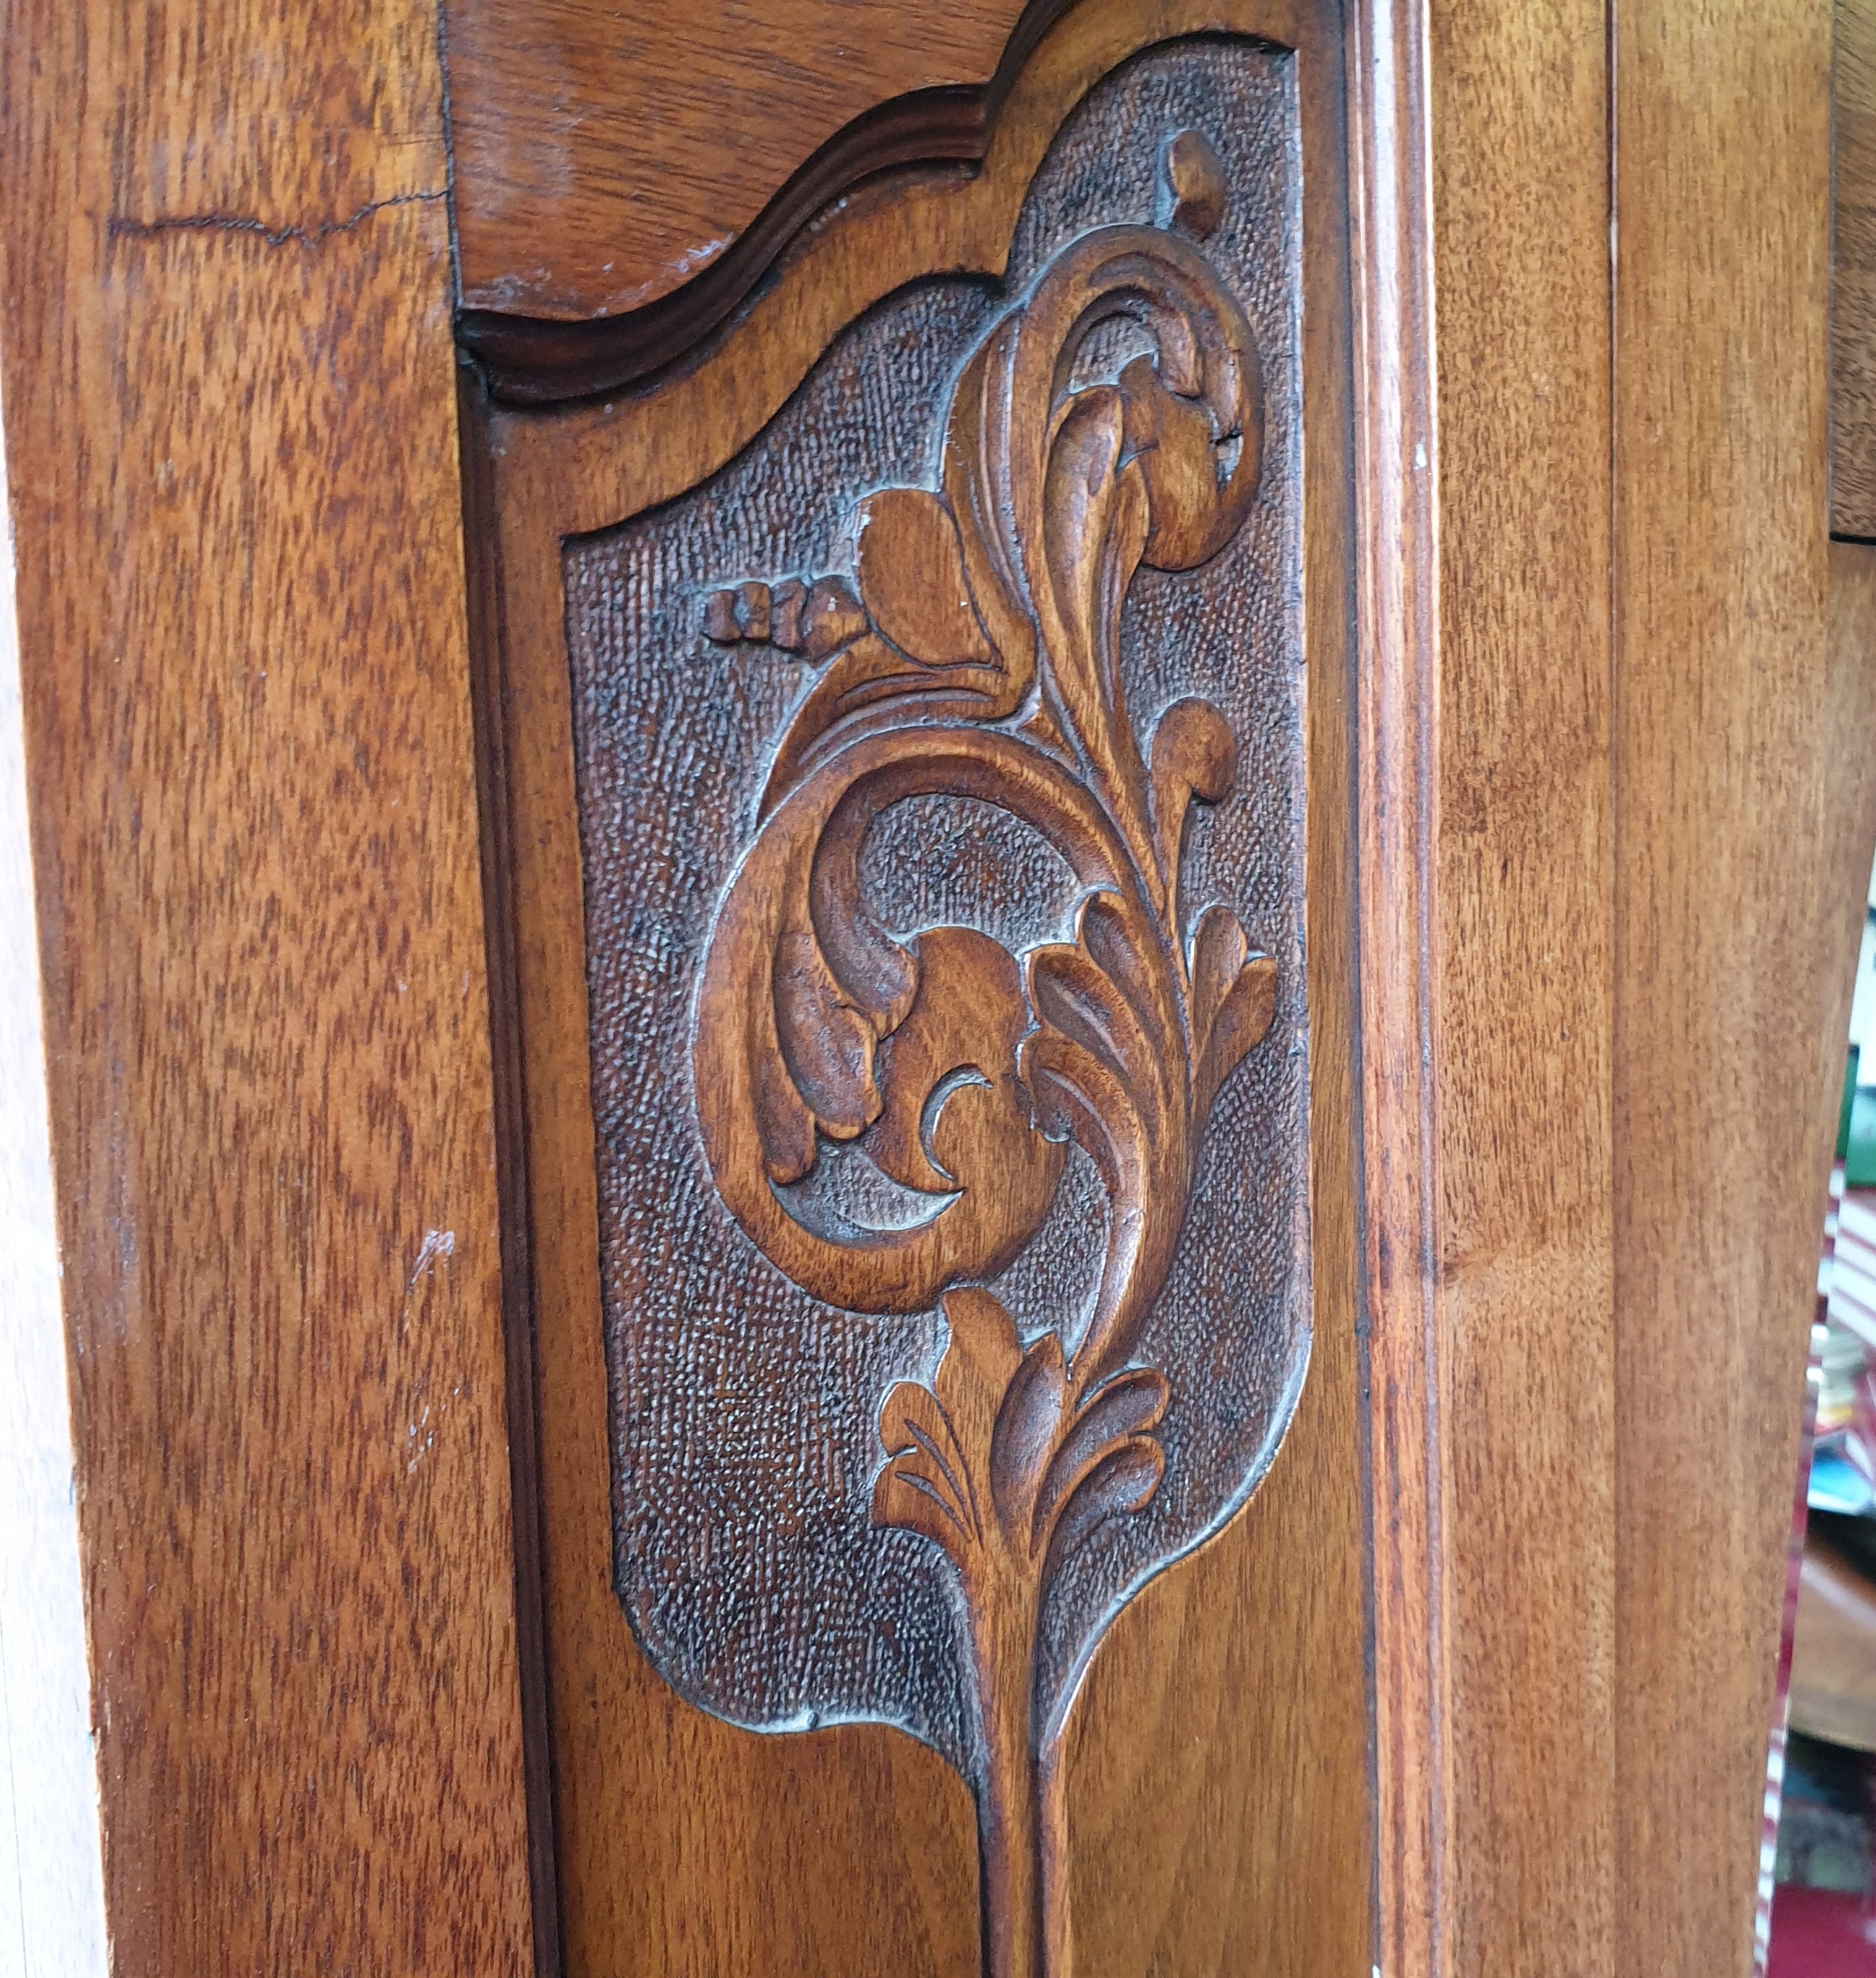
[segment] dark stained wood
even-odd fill
[[[486,1011],[469,728],[440,103],[431,18],[421,10],[26,6],[0,39],[0,273],[11,301],[1,339],[46,1003],[48,1074],[113,1967],[120,1972],[525,1972],[530,1965]]]
[[[1876,541],[1876,0],[1836,0],[1832,79],[1832,244],[1829,410],[1832,527],[1835,533]]]
[[[997,111],[1017,69],[1066,0],[957,0],[939,9],[910,9],[890,0],[788,0],[754,7],[731,0],[625,11],[592,0],[552,0],[521,13],[497,0],[449,0],[445,8],[462,295],[469,340],[505,364],[524,353],[530,371],[556,370],[571,390],[605,389],[645,374],[692,344],[738,304],[803,223],[872,173],[918,163],[966,166],[982,159]]]
[[[1876,549],[1840,545],[1826,576],[1821,8],[1734,16],[1443,0],[1341,12],[1288,0],[1102,0],[1008,57],[1014,1],[861,43],[818,124],[793,100],[760,125],[767,164],[719,151],[755,243],[688,294],[672,264],[622,378],[723,317],[713,340],[615,398],[548,417],[467,399],[471,481],[461,522],[436,21],[420,9],[188,16],[28,1],[0,40],[0,322],[49,1081],[111,1931],[123,1970],[951,1974],[980,1970],[978,1843],[965,1784],[911,1739],[878,1727],[767,1738],[680,1703],[633,1642],[616,1591],[564,540],[679,502],[785,407],[822,352],[900,286],[936,273],[994,277],[1047,144],[1101,76],[1168,33],[1239,28],[1303,47],[1313,1365],[1290,1438],[1240,1517],[1128,1604],[1088,1671],[1049,1785],[1080,1978],[1744,1969],[1791,1440],[1851,963],[1876,815],[1869,745]],[[1876,536],[1861,434],[1862,12],[1839,13],[1836,527]],[[832,665],[877,608],[766,567],[687,572],[715,633]],[[630,203],[617,120],[545,121],[594,254]],[[462,533],[476,545],[488,870],[498,880],[485,970]],[[560,226],[545,152],[514,168],[509,241]],[[484,75],[522,78],[565,15],[491,30]],[[711,25],[581,16],[606,47]],[[732,67],[802,5],[704,38]],[[795,229],[834,177],[914,154]],[[1355,160],[1352,367],[1341,169]],[[482,207],[461,145],[466,267]],[[1363,1512],[1371,1505],[1372,1638],[1364,1641]]]
[[[513,1059],[513,1013],[518,1005],[515,942],[507,875],[512,868],[505,731],[496,715],[501,696],[493,673],[498,613],[494,559],[476,551],[496,531],[492,464],[480,426],[481,392],[471,373],[458,369],[457,397],[470,669],[469,699],[478,807],[491,1053],[492,1122],[496,1145],[505,1385],[522,1734],[523,1794],[536,1978],[556,1978],[562,1968],[552,1793],[552,1742],[542,1671],[546,1665],[540,1458],[534,1361],[529,1320],[532,1255],[520,1087]]]
[[[1356,1112],[1354,760],[1356,736],[1355,564],[1347,471],[1354,455],[1351,331],[1345,294],[1349,218],[1342,174],[1349,154],[1345,52],[1326,18],[1305,7],[1241,13],[1225,24],[1297,48],[1304,142],[1305,614],[1309,642],[1307,892],[1311,908],[1312,1262],[1315,1309],[1311,1370],[1283,1451],[1247,1507],[1221,1537],[1149,1587],[1120,1618],[1091,1667],[1065,1743],[1076,1973],[1082,1978],[1159,1972],[1368,1974],[1374,1959],[1374,1832],[1361,1551],[1363,1458],[1359,1189],[1354,1152],[1329,1128]],[[1164,1827],[1141,1819],[1147,1804],[1167,1809]]]
[[[1020,193],[1066,109],[1132,49],[1183,24],[1174,7],[1091,9],[1055,32],[1017,81],[976,180],[895,184],[817,236],[707,361],[662,389],[553,417],[484,411],[497,537],[484,592],[491,614],[519,1051],[510,1073],[525,1109],[510,1167],[525,1177],[541,1487],[547,1695],[552,1726],[563,1939],[570,1974],[614,1970],[622,1943],[644,1946],[653,1969],[959,1972],[978,1969],[976,1866],[969,1793],[934,1755],[883,1728],[756,1738],[677,1701],[634,1645],[614,1589],[585,956],[561,543],[665,504],[728,462],[762,428],[841,326],[876,298],[929,268],[1000,268]],[[1347,328],[1342,284],[1341,47],[1310,12],[1247,9],[1229,25],[1304,45],[1299,70],[1306,160],[1308,476],[1310,888],[1323,907],[1311,945],[1316,1253],[1315,1361],[1291,1442],[1244,1516],[1131,1605],[1094,1660],[1060,1759],[1076,1972],[1202,1968],[1365,1970],[1371,1961],[1362,1633],[1350,1104],[1353,942],[1349,776]],[[693,580],[750,579],[697,602],[700,626],[724,642],[767,627],[810,650],[813,571],[694,571]],[[854,606],[831,595],[819,609],[850,622]]]
[[[1619,1968],[1747,1972],[1789,1514],[1826,1179],[1841,1084],[1848,1001],[1876,820],[1868,624],[1829,636],[1825,319],[1829,302],[1829,20],[1815,4],[1774,5],[1717,33],[1669,1],[1618,15],[1615,443],[1615,1004],[1617,1576]]]

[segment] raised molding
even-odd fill
[[[1349,11],[1351,256],[1356,332],[1360,893],[1366,1319],[1376,1765],[1378,1968],[1396,1978],[1447,1978],[1453,1967],[1448,1930],[1453,1880],[1445,1535],[1450,1521],[1445,1351],[1439,1296],[1435,853],[1438,840],[1439,625],[1438,464],[1428,18],[1423,6],[1363,0]]]

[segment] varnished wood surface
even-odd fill
[[[0,42],[4,390],[65,1303],[113,1969],[126,1974],[527,1971],[530,1963],[484,960],[469,729],[440,104],[432,17],[413,7],[320,17],[305,9],[22,6]]]
[[[1747,1972],[1786,1541],[1817,1253],[1876,795],[1868,627],[1827,638],[1827,585],[1840,571],[1854,611],[1858,578],[1827,562],[1825,325],[1829,293],[1829,18],[1810,1],[1757,10],[1718,31],[1670,2],[1618,12],[1615,389],[1614,1055],[1617,1531],[1618,1969]]]
[[[1,341],[19,571],[67,1322],[72,1346],[107,1889],[119,1963],[127,1970],[524,1970],[527,1892],[433,23],[28,9],[6,38]],[[1421,1603],[1376,1647],[1384,1690],[1416,1615],[1441,1664],[1400,1692],[1439,1712],[1423,1795],[1426,1963],[1387,1969],[1734,1969],[1741,1958],[1802,1320],[1858,902],[1873,832],[1866,745],[1876,552],[1839,548],[1823,638],[1818,16],[1683,24],[1671,9],[1618,21],[1618,267],[1608,289],[1607,49],[1601,14],[1487,5],[1434,9],[1429,174],[1440,299],[1429,863],[1394,903],[1428,916],[1430,961],[1391,1022],[1437,1020],[1401,1227],[1438,1239],[1403,1266],[1429,1298],[1411,1396],[1440,1439],[1422,1474]],[[547,423],[491,421],[502,530],[485,608],[520,637],[505,654],[491,742],[512,844],[535,1240],[529,1311],[573,1343],[536,1370],[574,1403],[544,1416],[542,1498],[571,1967],[716,1972],[973,1969],[976,1869],[968,1793],[931,1753],[875,1730],[757,1740],[676,1703],[624,1632],[612,1582],[558,543],[689,488],[773,415],[838,328],[892,287],[936,266],[994,272],[1027,175],[1065,104],[1138,40],[1219,18],[1174,3],[1087,9],[1039,51],[976,177],[942,174],[856,197],[691,377]],[[1363,1676],[1350,1163],[1318,1170],[1316,1368],[1289,1450],[1242,1520],[1145,1593],[1095,1661],[1066,1759],[1080,1969],[1366,1969]],[[1351,773],[1339,674],[1312,685],[1316,801]],[[1338,1103],[1349,1011],[1318,1001],[1318,1094]],[[1412,598],[1379,600],[1418,692]],[[1346,980],[1353,930],[1319,927],[1315,965]],[[1309,69],[1315,127],[1339,117],[1340,69]],[[1320,435],[1314,498],[1337,486],[1345,434]],[[1350,848],[1318,838],[1317,890],[1334,891]],[[1308,312],[1318,375],[1334,367],[1333,319]],[[1320,561],[1313,627],[1348,622]]]
[[[1308,895],[1311,902],[1312,1259],[1316,1309],[1311,1371],[1283,1451],[1245,1512],[1214,1542],[1145,1591],[1096,1655],[1066,1739],[1072,1898],[1077,1978],[1219,1971],[1258,1978],[1367,1972],[1373,1955],[1373,1832],[1363,1604],[1357,1173],[1354,1148],[1332,1130],[1356,1112],[1353,771],[1356,671],[1351,523],[1343,467],[1353,446],[1350,322],[1341,296],[1348,222],[1336,181],[1349,141],[1344,113],[1345,57],[1322,15],[1306,7],[1242,15],[1234,25],[1298,48],[1305,135],[1305,621],[1310,628]],[[1163,1823],[1142,1817],[1147,1807],[1167,1808]]]
[[[1438,822],[1439,489],[1430,133],[1427,115],[1432,55],[1425,15],[1378,1],[1350,10],[1348,75],[1351,127],[1351,258],[1356,330],[1356,588],[1360,689],[1356,702],[1364,1280],[1369,1490],[1371,1674],[1376,1782],[1376,1956],[1380,1967],[1402,1978],[1426,1978],[1451,1968],[1455,1793],[1447,1532],[1451,1520],[1448,1360],[1440,1322],[1438,1110],[1434,1046],[1438,986],[1433,850]]]
[[[761,242],[628,315],[565,319],[491,305],[467,288],[457,329],[501,402],[520,405],[626,398],[656,389],[681,395],[687,414],[667,413],[665,441],[674,449],[665,482],[673,491],[688,486],[698,449],[709,445],[723,458],[722,433],[754,432],[773,408],[784,351],[819,346],[866,302],[933,266],[996,273],[1001,267],[1015,206],[1042,154],[1042,129],[1018,105],[1085,89],[1147,36],[1229,29],[1236,17],[1229,5],[1195,9],[1185,0],[1144,0],[1139,6],[1089,5],[1071,33],[1045,34],[1053,0],[1040,0],[1024,14],[1007,54],[1026,57],[985,105],[985,127],[971,142],[983,163],[976,171],[883,171],[838,200],[838,242],[811,205],[784,201],[765,219]],[[550,193],[534,207],[533,238],[552,238],[577,196]],[[709,345],[726,319],[788,326],[781,342],[739,334]],[[709,365],[694,363],[702,348],[712,347]]]
[[[949,394],[940,483],[838,490],[859,537],[853,578],[745,580],[706,600],[703,659],[738,678],[786,653],[811,680],[760,774],[760,820],[701,945],[689,1086],[714,1188],[745,1236],[843,1332],[851,1314],[942,1313],[942,1356],[897,1379],[859,1429],[874,1531],[911,1534],[964,1604],[969,1732],[949,1752],[978,1793],[987,1967],[1000,1978],[1029,1978],[1068,1930],[1052,1763],[1065,1679],[1043,1625],[1054,1596],[1089,1649],[1132,1579],[1186,1549],[1153,1516],[1168,1474],[1230,1499],[1226,1466],[1256,1464],[1265,1429],[1232,1457],[1180,1458],[1181,1420],[1264,1414],[1231,1393],[1218,1350],[1258,1298],[1147,1341],[1179,1247],[1266,1258],[1283,1285],[1301,1284],[1302,1128],[1213,1160],[1264,1170],[1261,1229],[1189,1213],[1218,1095],[1251,1055],[1257,1116],[1280,1117],[1291,948],[1265,922],[1254,953],[1234,906],[1186,898],[1192,813],[1238,797],[1240,739],[1224,701],[1202,693],[1141,711],[1122,688],[1118,601],[1149,567],[1184,574],[1227,554],[1256,504],[1298,492],[1283,452],[1266,475],[1265,425],[1289,431],[1295,398],[1287,350],[1269,349],[1208,251],[1232,198],[1210,135],[1178,125],[1143,135],[1164,223],[1097,226],[1060,249],[967,360]],[[865,845],[908,797],[975,811],[1050,847],[1089,891],[1056,938],[1036,941],[998,852],[962,902],[916,933],[866,895]],[[1003,1273],[1050,1247],[1072,1147],[1103,1175],[1107,1233],[1090,1284],[1052,1291],[1021,1331]],[[607,865],[621,804],[583,787],[590,977],[631,955],[643,862]],[[812,1180],[839,1188],[829,1144],[841,1141],[923,1203],[918,1226],[827,1225],[783,1191]],[[624,677],[649,701],[641,656],[580,634],[576,717],[589,780],[614,760],[615,730],[587,711],[593,687]],[[1109,381],[1060,390],[1098,327],[1150,307],[1156,340]],[[758,1486],[714,1557],[747,1552],[798,1510]],[[929,1722],[930,1650],[874,1697],[911,1727]],[[1095,1539],[1140,1549],[1076,1611],[1075,1574],[1101,1570]],[[607,1319],[646,1345],[664,1334],[641,1291],[625,1311],[615,1290]],[[1289,94],[1269,63],[1243,69],[1240,114]],[[1287,1298],[1269,1352],[1300,1362],[1307,1312]],[[689,1473],[692,1446],[614,1455],[615,1465]],[[615,1104],[603,1011],[595,1009],[596,1111]],[[772,1379],[747,1404],[782,1442],[789,1398]],[[681,1689],[696,1638],[673,1631],[653,1657]],[[754,1669],[744,1668],[726,1715],[763,1715]],[[1284,204],[1263,184],[1252,211],[1285,244]],[[617,1213],[634,1185],[620,1167],[601,1174],[602,1213]],[[1257,840],[1282,843],[1287,805],[1266,796]],[[1300,789],[1293,719],[1290,769],[1264,769],[1271,790]],[[819,1414],[836,1446],[855,1439],[831,1396]],[[638,774],[622,798],[659,809],[669,798]],[[814,1638],[778,1614],[768,1652]],[[844,413],[789,428],[801,450]],[[1301,286],[1298,242],[1277,263],[1286,287]],[[1220,478],[1215,450],[1236,434],[1235,463]],[[739,1289],[723,1288],[721,1319],[735,1327]],[[948,1091],[960,1062],[983,1082]],[[1199,1379],[1183,1356],[1200,1333]]]
[[[1453,1791],[1446,1949],[1451,1970],[1587,1974],[1625,1968],[1615,1956],[1613,1200],[1609,1104],[1611,1006],[1608,96],[1603,6],[1582,0],[1536,10],[1479,0],[1435,0],[1430,104],[1437,310],[1440,606],[1433,925],[1439,981],[1434,1047],[1439,1162],[1438,1250],[1450,1507],[1444,1538]]]
[[[970,185],[891,187],[819,237],[709,361],[669,389],[557,416],[484,413],[498,540],[482,592],[491,620],[515,960],[516,1090],[525,1103],[511,1170],[524,1174],[541,1476],[547,1690],[554,1736],[556,1838],[567,1970],[968,1972],[978,1968],[976,1865],[969,1793],[934,1755],[879,1728],[765,1739],[728,1727],[678,1701],[634,1647],[613,1588],[585,980],[559,542],[666,501],[731,458],[770,417],[839,328],[877,296],[927,267],[999,267],[1017,200],[1050,134],[1096,76],[1187,18],[1174,5],[1094,9],[1056,32],[1016,84],[982,175]],[[1065,1763],[1075,1972],[1366,1970],[1371,1961],[1356,1428],[1351,1148],[1334,1124],[1348,1120],[1352,923],[1327,910],[1313,938],[1317,1336],[1296,1438],[1243,1517],[1134,1602],[1097,1656],[1069,1728]],[[1342,54],[1308,14],[1247,11],[1231,24],[1303,44],[1309,249],[1310,538],[1312,887],[1350,910],[1347,672],[1346,319],[1339,309]]]
[[[1832,273],[1829,407],[1832,527],[1840,535],[1876,541],[1876,4],[1871,0],[1836,0],[1832,77]]]
[[[521,11],[498,0],[448,0],[443,10],[464,306],[562,321],[622,316],[656,305],[708,270],[734,262],[741,291],[801,223],[873,171],[917,162],[978,160],[1003,90],[1025,49],[1067,0],[955,0],[939,8],[910,8],[894,0],[716,0],[622,9],[594,0],[550,0]]]

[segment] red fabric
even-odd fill
[[[1778,1887],[1774,1898],[1767,1978],[1876,1978],[1876,1914],[1861,1897],[1794,1886]]]

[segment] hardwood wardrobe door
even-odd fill
[[[71,1407],[39,1335],[7,1364],[44,1529],[76,1513],[87,1664],[46,1685],[59,1736],[24,1738],[17,1539],[1,1560],[16,1858],[80,1865],[31,1898],[128,1972],[918,1973],[1468,1974],[1745,1970],[1800,1370],[1856,918],[1819,876],[1867,867],[1876,775],[1866,732],[1872,608],[1871,534],[1860,327],[1867,6],[1839,8],[1836,415],[1827,431],[1827,0],[1693,10],[1655,0],[721,0],[195,7],[19,3],[0,38],[0,341],[20,662],[0,764],[22,764],[35,901],[3,917],[25,1003],[0,1095],[45,1113],[22,1137],[20,1306],[62,1308]],[[59,1805],[19,1785],[21,1752],[59,1748]]]
[[[1365,1972],[1372,1962],[1356,1276],[1351,408],[1344,55],[1334,6],[1129,1],[1030,21],[980,120],[981,164],[876,171],[817,217],[673,366],[671,316],[463,324],[485,379],[464,392],[505,1069],[516,1480],[534,1498],[534,1832],[566,1973]]]
[[[485,966],[466,628],[442,81],[429,8],[59,4],[12,7],[0,34],[0,349],[46,1049],[42,1066],[58,1218],[30,1237],[57,1276],[71,1380],[70,1446],[42,1458],[78,1518],[93,1769],[76,1819],[102,1833],[100,1944],[118,1974],[522,1973],[530,1953]],[[32,1892],[38,1930],[11,1938],[28,1970],[78,1970],[90,1890],[78,1880]],[[41,1844],[58,1829],[14,1742],[11,1775]]]

